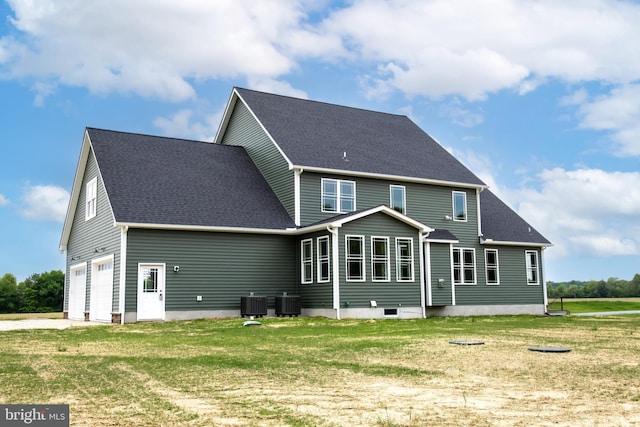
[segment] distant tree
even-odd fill
[[[52,271],[39,274],[34,274],[18,285],[18,290],[21,306],[19,311],[32,313],[37,312],[55,312],[62,311],[63,305],[64,273],[58,269]]]
[[[8,273],[0,278],[0,313],[14,313],[18,311],[19,307],[17,283],[17,278],[13,275]]]

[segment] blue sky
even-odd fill
[[[549,281],[631,278],[640,271],[640,3],[634,1],[580,0],[496,1],[454,0],[429,1],[371,0],[337,1],[239,0],[235,1],[79,0],[0,0],[0,235],[0,274],[13,273],[20,281],[34,273],[64,268],[64,256],[57,251],[84,130],[86,126],[212,141],[233,85],[398,114],[406,114],[481,177],[497,194],[555,244],[545,252]]]

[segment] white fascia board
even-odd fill
[[[539,247],[544,248],[553,246],[553,244],[549,244],[533,242],[526,242],[504,241],[498,241],[490,239],[480,239],[480,244],[487,245],[491,245],[514,246],[520,246]]]
[[[238,97],[237,93],[235,88],[234,88],[231,95],[228,100],[219,126],[215,137],[213,142],[220,144],[223,137],[231,117],[231,113],[237,101]]]
[[[484,189],[489,187],[486,185],[464,183],[429,179],[412,177],[395,175],[390,175],[374,173],[333,169],[327,168],[313,167],[298,165],[294,165],[289,168],[292,169],[302,169],[308,172],[312,172],[328,174],[352,176],[376,179],[381,179],[394,181],[436,185],[443,186],[476,189]]]
[[[357,214],[351,215],[345,218],[339,219],[331,223],[332,226],[340,227],[344,224],[353,221],[366,217],[373,214],[381,212],[393,217],[398,220],[403,222],[425,233],[429,233],[435,230],[434,229],[388,207],[383,205],[365,210]]]
[[[74,178],[72,189],[66,214],[59,246],[59,251],[63,253],[67,250],[67,246],[78,203],[82,185],[82,182],[87,164],[91,146],[88,131],[85,129],[83,140]]]
[[[232,233],[265,234],[277,234],[281,235],[296,234],[297,229],[269,229],[255,228],[233,227],[207,226],[184,225],[141,223],[134,223],[116,222],[115,227],[127,227],[131,229],[149,229],[162,230],[185,231],[225,232]]]

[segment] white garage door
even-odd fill
[[[71,319],[84,320],[85,305],[86,297],[86,263],[70,267],[70,280],[68,302],[68,317]]]
[[[90,296],[90,320],[111,322],[112,301],[113,293],[113,256],[92,261],[91,293]]]

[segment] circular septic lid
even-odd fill
[[[462,345],[482,345],[485,343],[482,341],[478,341],[460,340],[453,340],[448,342],[451,344]]]
[[[560,347],[529,347],[528,350],[533,351],[541,352],[556,353],[563,353],[570,352],[572,348]]]

